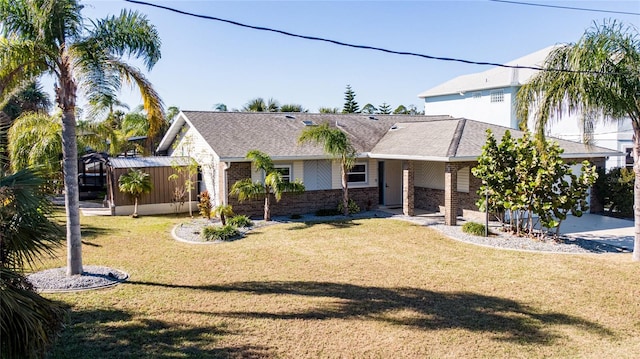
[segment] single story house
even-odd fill
[[[153,189],[149,194],[143,194],[138,200],[138,213],[143,214],[158,214],[188,212],[189,192],[185,184],[188,177],[187,167],[191,160],[186,157],[175,157],[157,156],[155,157],[115,157],[109,158],[107,166],[107,189],[106,204],[111,210],[111,215],[129,215],[133,213],[133,199],[126,194],[119,191],[118,181],[121,175],[128,173],[131,169],[137,169],[149,174]],[[191,209],[197,212],[197,197],[198,191],[196,187],[198,180],[197,173],[193,173],[190,180],[193,185],[191,193]],[[175,174],[175,179],[168,178]]]
[[[280,202],[273,205],[272,215],[283,215],[309,213],[320,209],[335,208],[341,198],[341,176],[339,162],[326,155],[321,146],[309,144],[299,145],[296,140],[304,129],[325,122],[345,132],[358,152],[356,164],[348,175],[350,196],[363,210],[377,207],[402,208],[405,215],[413,215],[416,208],[445,213],[445,223],[454,225],[459,214],[469,218],[480,214],[475,204],[480,181],[472,175],[470,170],[476,163],[486,139],[486,130],[490,128],[499,140],[508,128],[462,118],[438,116],[343,114],[210,112],[201,111],[181,111],[158,146],[158,153],[169,156],[190,157],[196,160],[202,171],[199,191],[208,190],[214,204],[231,204],[237,213],[259,216],[262,212],[262,201],[252,200],[240,203],[236,198],[229,196],[229,189],[236,181],[247,178],[261,180],[262,176],[245,157],[248,151],[256,149],[268,154],[289,179],[302,179],[307,191],[302,195],[285,194]],[[598,166],[603,166],[608,156],[623,155],[617,151],[564,140],[558,140],[564,151],[563,157],[568,160],[581,161],[585,159]],[[593,210],[600,210],[594,198],[590,201]],[[514,137],[522,135],[519,131],[511,130]]]

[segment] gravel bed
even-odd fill
[[[84,272],[80,275],[66,276],[66,267],[50,269],[34,273],[27,276],[28,281],[40,292],[69,292],[92,289],[97,289],[109,287],[116,285],[124,281],[128,278],[128,274],[122,271],[107,267],[101,266],[83,266]]]
[[[492,229],[492,235],[488,237],[470,235],[461,231],[461,225],[453,226],[444,226],[442,217],[436,216],[432,217],[395,215],[388,212],[375,210],[361,212],[346,218],[342,216],[316,216],[312,214],[306,214],[297,219],[292,219],[288,217],[274,217],[270,223],[262,220],[254,220],[255,226],[248,229],[241,229],[243,234],[252,229],[276,223],[303,222],[321,222],[341,220],[348,220],[362,218],[388,218],[407,221],[436,229],[452,239],[477,245],[503,249],[543,252],[566,253],[617,253],[630,252],[626,249],[591,240],[564,236],[557,239],[549,238],[541,240],[515,236],[501,231],[494,225]],[[218,243],[222,241],[206,242],[199,236],[203,225],[219,223],[215,220],[209,221],[202,219],[196,219],[174,227],[174,234],[175,239],[193,243]]]

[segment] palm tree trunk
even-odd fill
[[[270,205],[270,194],[268,191],[265,196],[264,209],[264,219],[265,221],[269,221],[271,220]]]
[[[66,272],[68,276],[82,274],[83,272],[82,259],[82,248],[80,227],[79,204],[78,165],[77,161],[78,155],[77,150],[76,131],[75,108],[75,92],[76,86],[69,71],[60,75],[60,86],[57,90],[57,98],[59,106],[63,109],[62,122],[62,136],[63,166],[64,178],[67,238],[67,268]]]
[[[348,188],[348,177],[347,170],[343,160],[342,171],[342,180],[343,196],[342,200],[343,204],[343,213],[344,217],[349,215],[348,201],[349,203]]]
[[[634,188],[634,246],[632,258],[632,261],[640,261],[640,127],[636,125],[636,121],[632,121],[634,129],[634,135],[633,139],[634,143],[633,151],[634,155],[634,165],[633,165],[635,177]]]
[[[138,197],[135,197],[134,200],[134,211],[132,216],[133,218],[137,218],[138,216]]]

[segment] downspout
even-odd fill
[[[224,205],[228,204],[228,186],[227,181],[228,183],[228,177],[227,172],[231,165],[231,163],[229,162],[224,162],[225,164],[223,171],[223,179],[222,188],[223,186],[222,196],[221,200]]]

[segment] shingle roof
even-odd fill
[[[528,69],[516,69],[500,67],[495,67],[485,71],[461,76],[452,79],[423,92],[417,96],[421,98],[445,95],[477,90],[500,88],[512,86],[520,86],[526,82],[539,71]],[[557,46],[553,45],[511,61],[506,65],[533,66],[542,66],[548,54]]]
[[[446,116],[375,115],[355,114],[308,114],[217,112],[183,111],[184,118],[200,133],[219,157],[224,161],[242,161],[249,150],[257,149],[266,153],[274,159],[293,159],[328,158],[321,146],[308,144],[301,146],[297,144],[297,139],[306,126],[303,122],[308,121],[317,124],[328,122],[332,126],[337,126],[347,133],[359,154],[373,158],[430,160],[435,161],[466,161],[475,160],[481,153],[486,140],[486,130],[491,129],[497,140],[501,139],[506,130],[510,130],[514,138],[522,137],[522,132],[504,127],[466,119],[458,119]],[[588,147],[580,143],[563,140],[556,140],[565,151],[563,158],[619,156],[623,154],[616,151],[596,146]],[[175,134],[168,133],[160,144],[167,149],[172,144],[166,138],[174,138]],[[178,132],[177,124],[170,131]]]
[[[176,157],[156,156],[154,157],[117,157],[109,158],[109,163],[112,168],[140,168],[163,167],[168,167],[176,164],[185,166],[189,164],[189,157]]]
[[[297,145],[297,139],[302,131],[307,127],[304,122],[309,121],[315,124],[328,123],[333,127],[337,126],[348,134],[354,146],[358,152],[369,152],[396,122],[416,122],[450,118],[450,116],[371,115],[361,114],[347,114],[269,113],[217,112],[183,111],[184,115],[208,143],[220,158],[235,159],[244,157],[249,150],[258,149],[269,154],[272,158],[307,157],[326,157],[322,147],[310,144],[302,145]]]
[[[475,160],[482,152],[482,148],[486,142],[486,132],[489,128],[499,142],[508,129],[514,138],[519,138],[523,136],[524,132],[504,127],[466,119],[447,119],[416,123],[399,123],[381,139],[371,152],[371,157],[378,158],[398,158],[443,161],[468,161]],[[556,139],[550,139],[557,142],[564,150],[562,157],[567,158],[616,156],[622,154],[613,150],[595,146],[589,146],[571,141]]]

